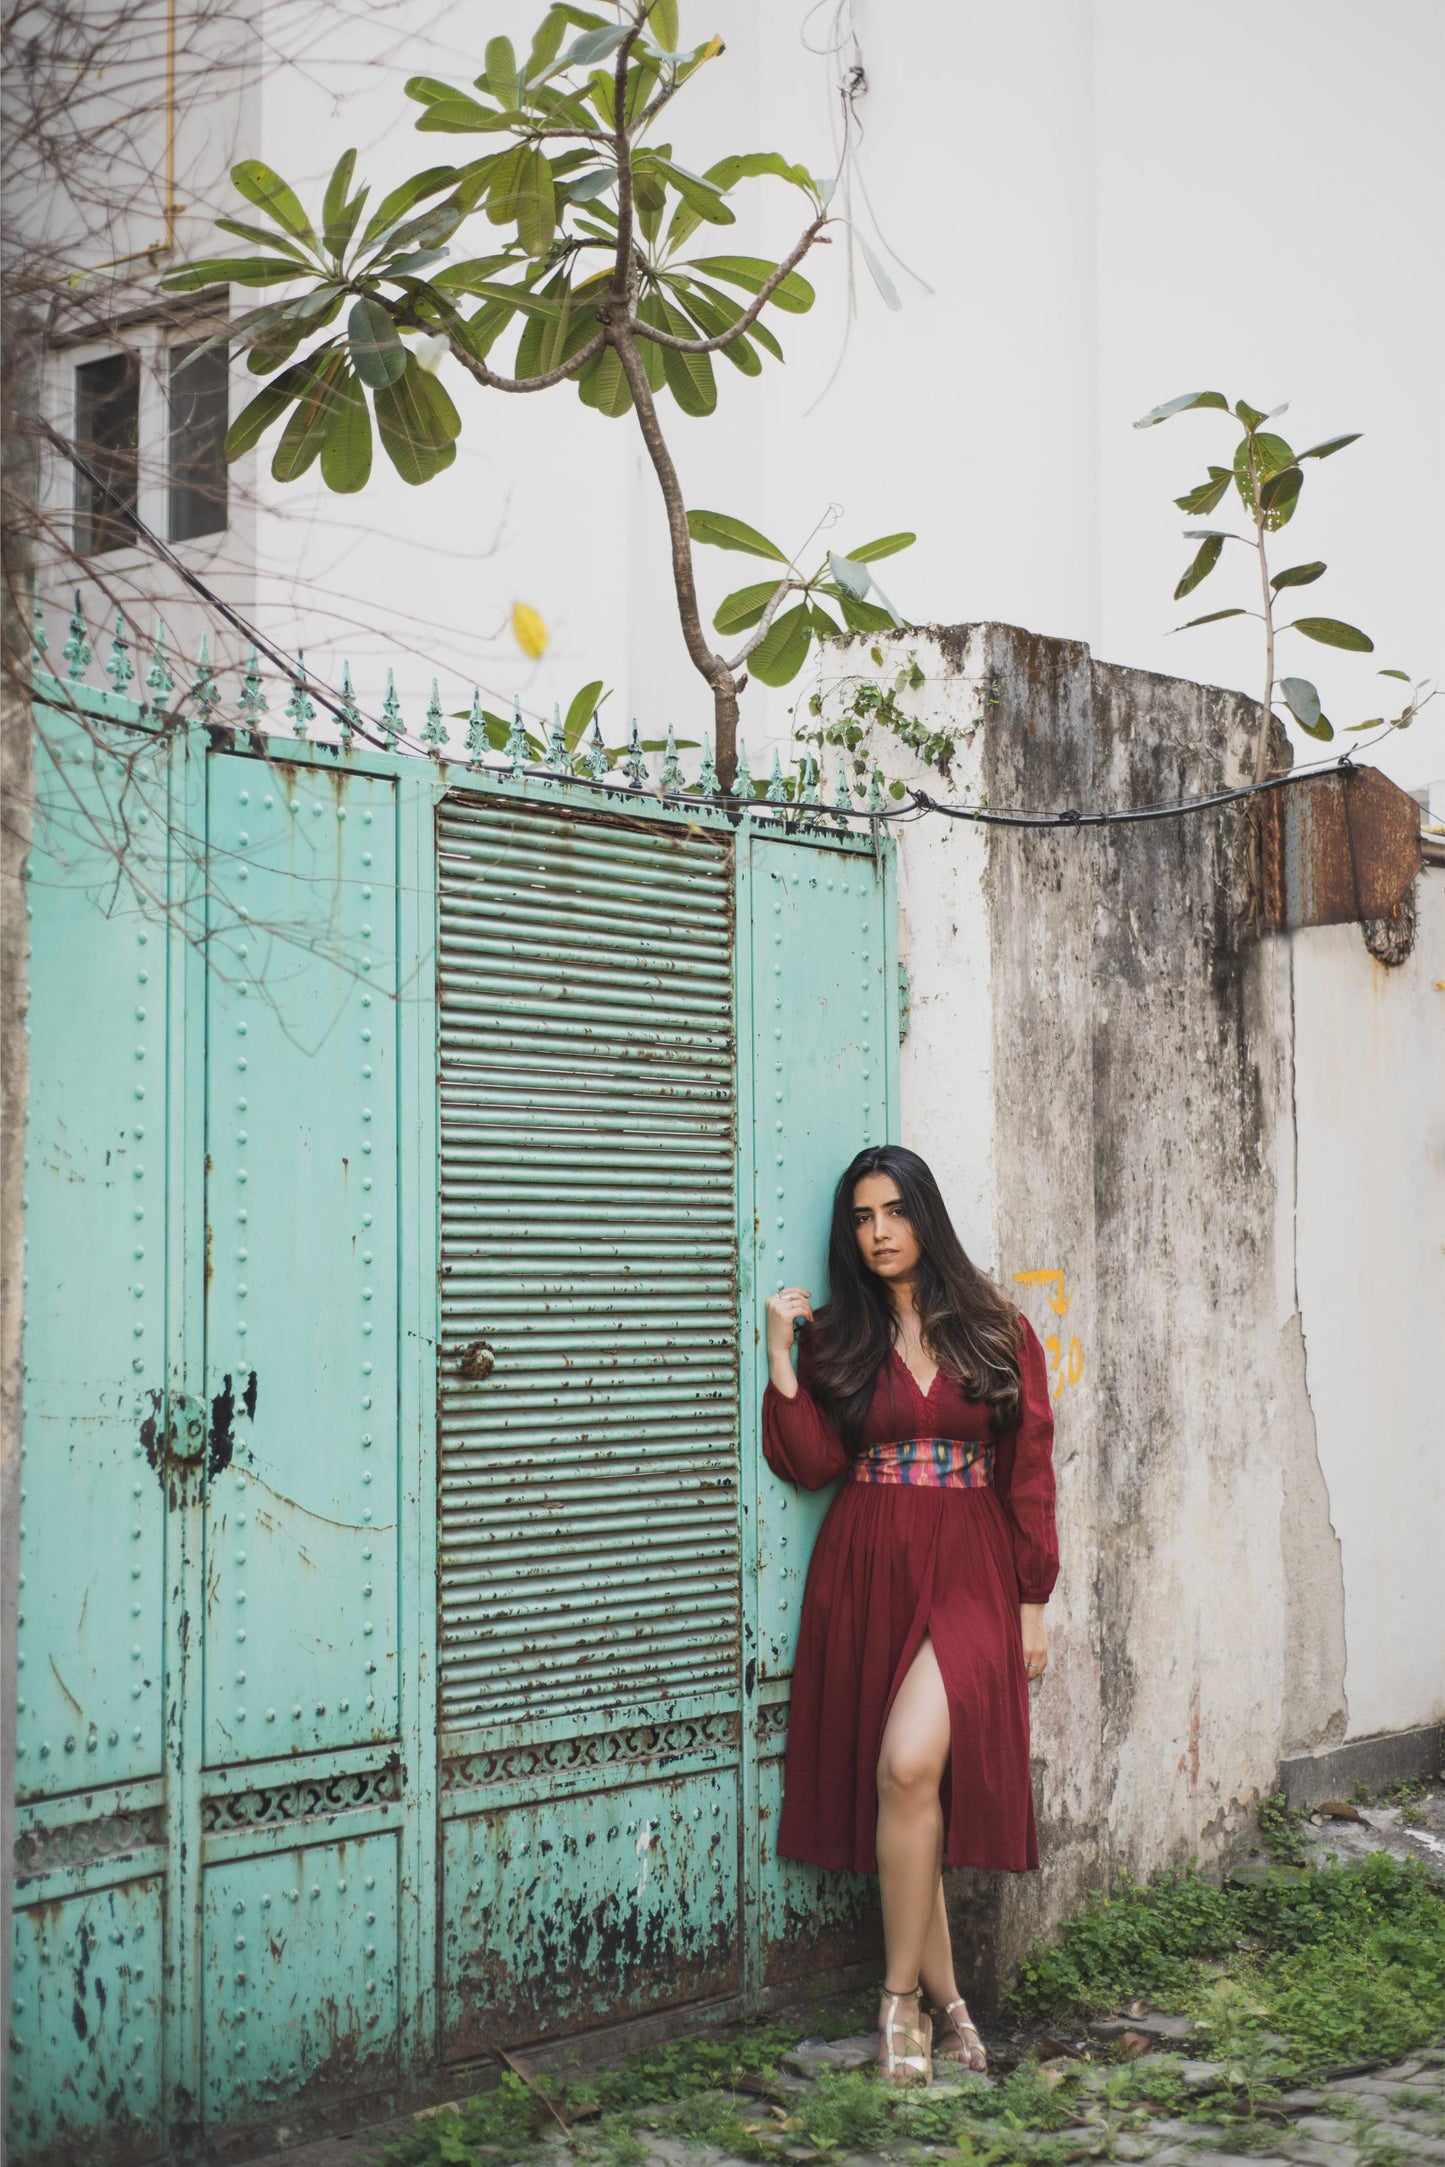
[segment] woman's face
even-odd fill
[[[868,1269],[887,1282],[905,1283],[913,1278],[921,1258],[921,1249],[904,1209],[896,1182],[888,1174],[877,1173],[864,1176],[854,1185],[852,1215],[860,1256]]]

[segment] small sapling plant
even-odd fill
[[[1374,641],[1355,625],[1335,617],[1309,613],[1281,620],[1280,612],[1295,605],[1295,590],[1315,584],[1329,569],[1323,560],[1305,561],[1270,571],[1270,539],[1292,521],[1304,487],[1306,463],[1328,459],[1361,439],[1359,431],[1331,437],[1298,452],[1268,425],[1288,410],[1284,405],[1263,413],[1240,398],[1232,406],[1219,391],[1184,394],[1151,410],[1133,426],[1146,429],[1192,409],[1218,409],[1242,430],[1229,465],[1208,465],[1206,480],[1174,500],[1183,512],[1196,516],[1212,514],[1234,489],[1250,529],[1246,535],[1221,526],[1184,529],[1186,538],[1198,542],[1196,553],[1173,592],[1182,601],[1210,577],[1230,542],[1250,550],[1256,559],[1261,607],[1228,606],[1189,620],[1178,631],[1246,615],[1260,620],[1264,634],[1264,679],[1261,726],[1256,748],[1254,780],[1264,781],[1268,758],[1269,722],[1279,701],[1306,734],[1326,742],[1336,734],[1313,681],[1301,676],[1276,677],[1276,646],[1283,634],[1292,632],[1320,645],[1361,653],[1373,653]],[[1388,668],[1378,673],[1410,688],[1399,715],[1377,716],[1346,726],[1351,731],[1407,728],[1436,688],[1431,680],[1414,680],[1403,670]]]

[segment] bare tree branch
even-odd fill
[[[657,344],[682,352],[703,353],[722,350],[729,346],[751,326],[783,281],[822,236],[821,228],[829,222],[826,215],[821,215],[809,228],[791,253],[766,280],[754,302],[725,333],[706,339],[687,339],[657,329],[633,317],[631,327],[635,332]]]
[[[770,599],[759,622],[746,642],[726,664],[729,671],[735,673],[741,669],[748,658],[763,643],[782,603],[792,592],[806,592],[808,582],[789,577],[781,582]]]

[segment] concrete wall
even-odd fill
[[[1056,1360],[1062,1577],[1051,1613],[1053,1661],[1034,1708],[1045,1871],[1032,1882],[959,1876],[954,1902],[979,1990],[994,1991],[1032,1937],[1110,1875],[1225,1857],[1244,1837],[1285,1753],[1438,1717],[1445,1680],[1445,1621],[1437,1598],[1445,1476],[1428,1395],[1438,1384],[1442,1283],[1441,950],[1445,878],[1423,877],[1420,945],[1401,970],[1384,971],[1350,927],[1265,940],[1237,937],[1236,813],[1098,830],[984,830],[931,819],[901,828],[901,897],[913,1008],[903,1052],[904,1137],[936,1165],[966,1241],[1028,1312]],[[1147,806],[1241,779],[1258,710],[1238,695],[1095,662],[1084,646],[978,625],[907,640],[927,678],[908,706],[969,731],[954,769],[955,794],[997,806]],[[848,660],[875,671],[860,642]]]

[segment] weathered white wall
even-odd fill
[[[931,294],[893,267],[906,307],[890,315],[859,264],[859,312],[837,380],[820,400],[848,328],[844,239],[817,253],[814,316],[778,320],[789,363],[753,382],[720,365],[720,409],[709,423],[674,419],[675,449],[691,503],[735,510],[794,548],[836,503],[835,544],[911,525],[921,539],[888,580],[898,605],[915,620],[998,619],[1089,642],[1097,655],[1254,689],[1260,667],[1248,622],[1169,638],[1181,613],[1169,596],[1186,554],[1172,501],[1224,439],[1218,419],[1194,415],[1142,436],[1129,425],[1156,400],[1209,382],[1267,405],[1286,398],[1306,439],[1363,427],[1367,441],[1320,471],[1289,540],[1332,565],[1318,602],[1373,629],[1383,660],[1427,673],[1445,658],[1445,411],[1435,393],[1445,300],[1438,278],[1445,144],[1433,110],[1445,60],[1445,12],[1432,0],[1397,0],[1364,14],[1349,0],[1219,0],[1207,20],[1145,0],[916,0],[908,8],[846,0],[836,13],[867,73],[861,172],[887,241],[930,282]],[[419,713],[435,667],[449,709],[478,681],[499,700],[515,686],[539,713],[594,675],[617,688],[609,714],[701,727],[707,710],[674,624],[654,485],[630,422],[604,423],[567,393],[490,398],[448,372],[468,425],[455,468],[412,492],[384,468],[359,500],[327,496],[315,475],[282,489],[252,457],[236,478],[258,507],[251,590],[264,626],[330,670],[349,652],[366,689],[397,654],[407,710]],[[184,79],[183,245],[201,246],[209,214],[232,207],[223,169],[240,141],[312,192],[348,144],[380,187],[433,156],[466,155],[468,139],[417,137],[401,85],[412,71],[469,80],[491,33],[526,40],[541,0],[377,0],[342,14],[305,0],[271,0],[255,17],[265,75],[245,112],[201,70]],[[684,0],[684,32],[721,30],[729,47],[678,108],[694,164],[733,147],[775,146],[829,169],[833,76],[818,53],[836,11],[801,0]],[[1342,720],[1373,711],[1373,660],[1305,649]],[[1445,702],[1379,757],[1412,783],[1445,773]],[[798,226],[792,192],[764,181],[730,243],[782,249]],[[555,641],[542,665],[525,665],[505,629],[516,598],[541,608]],[[753,745],[786,733],[796,687],[749,692],[744,725]],[[702,551],[702,585],[710,604],[748,575],[739,558]],[[1289,85],[1287,126],[1269,100],[1240,94],[1241,67],[1255,84]]]
[[[1348,1731],[1354,1737],[1445,1718],[1445,1401],[1441,1373],[1445,1336],[1445,870],[1428,870],[1418,883],[1418,944],[1403,967],[1383,969],[1350,927],[1311,929],[1293,940],[1294,1065],[1298,1163],[1297,1270],[1308,1384],[1334,1523],[1343,1550]]]
[[[932,819],[899,827],[903,932],[913,1003],[902,1060],[904,1138],[934,1163],[967,1242],[1036,1323],[1055,1367],[1062,1575],[1050,1615],[1053,1662],[1034,1709],[1045,1870],[1037,1884],[960,1880],[954,1894],[983,1992],[1101,1877],[1229,1856],[1286,1754],[1439,1718],[1445,1682],[1445,1615],[1438,1598],[1445,1492],[1436,1350],[1444,1341],[1445,875],[1422,876],[1420,942],[1404,966],[1387,972],[1351,927],[1264,939],[1239,937],[1234,813],[1103,831],[985,831]],[[905,650],[925,669],[918,711],[968,730],[953,772],[957,794],[998,804],[1152,804],[1236,779],[1251,760],[1254,711],[1247,699],[1094,661],[1082,645],[975,625],[896,642],[876,672],[861,642],[848,655],[858,673],[890,677]]]

